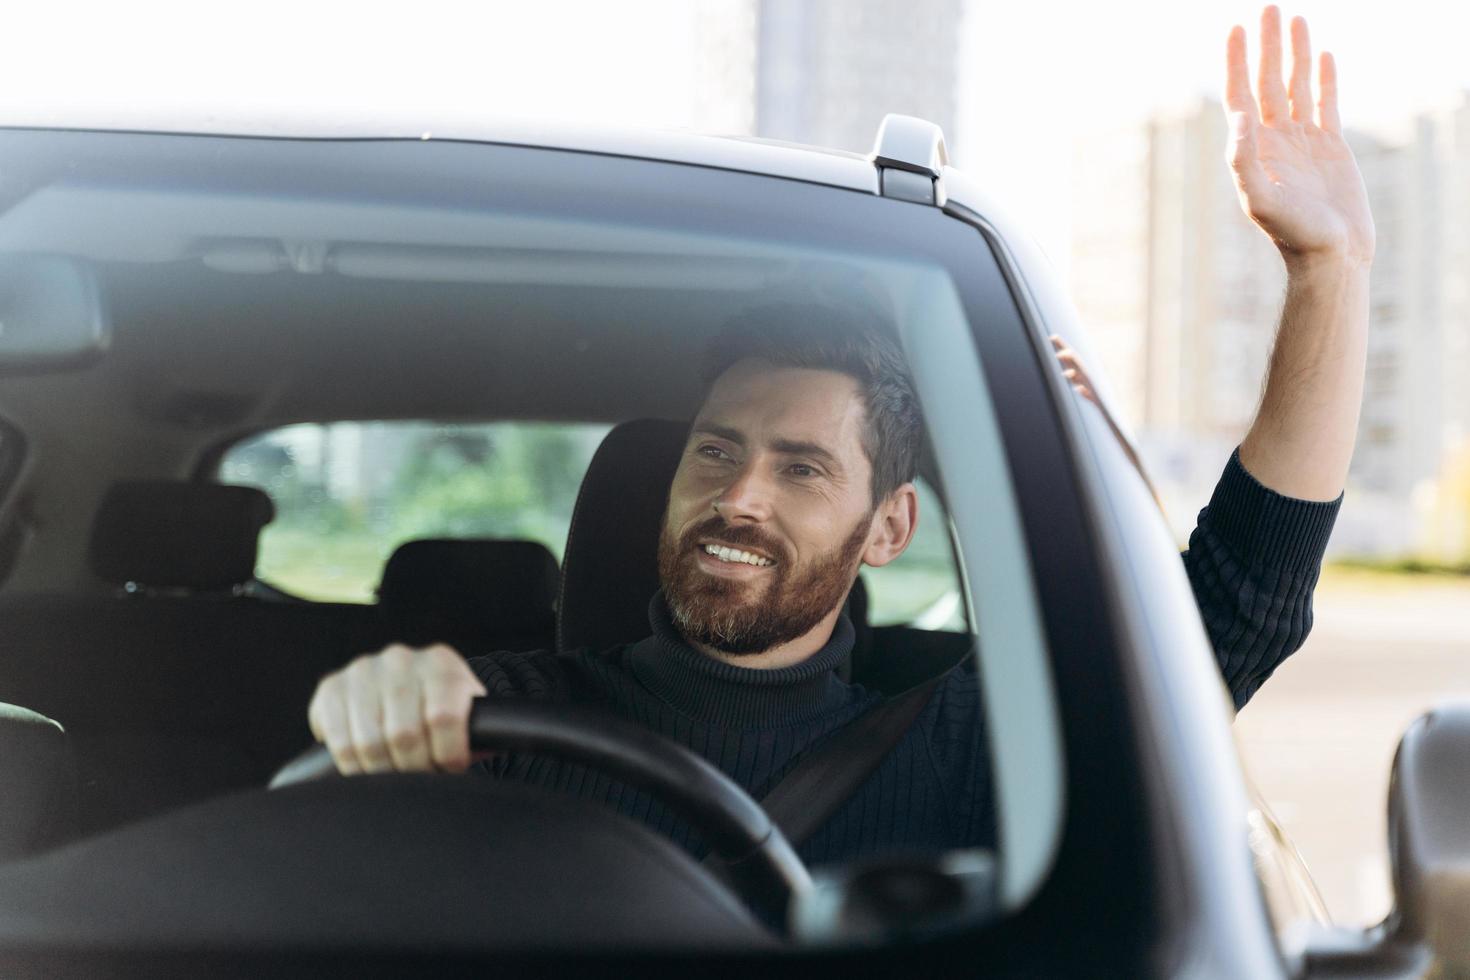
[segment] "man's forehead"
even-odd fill
[[[783,366],[750,359],[738,362],[716,379],[696,417],[696,426],[706,421],[730,428],[756,427],[780,429],[779,437],[830,441],[849,436],[860,439],[865,412],[857,380],[842,372],[826,369]]]

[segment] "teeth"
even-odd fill
[[[726,562],[744,563],[759,567],[764,567],[773,564],[770,560],[750,553],[724,546],[710,545],[705,545],[704,549],[707,553],[717,557]]]

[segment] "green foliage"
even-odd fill
[[[573,434],[562,427],[535,427],[496,425],[466,430],[442,430],[423,433],[408,455],[409,464],[397,475],[390,504],[393,537],[403,540],[433,536],[456,537],[533,537],[561,551],[557,527],[563,535],[588,456]]]
[[[381,570],[391,549],[381,537],[362,532],[340,531],[325,534],[298,524],[273,525],[267,527],[262,534],[258,574],[261,579],[293,595],[317,601],[372,603]]]

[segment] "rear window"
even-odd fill
[[[262,534],[256,577],[284,592],[313,601],[371,603],[387,557],[403,542],[421,538],[471,538],[528,539],[543,543],[561,560],[580,482],[608,426],[599,424],[506,422],[466,424],[385,421],[294,425],[266,432],[233,446],[220,461],[220,482],[259,487],[273,498],[277,516]],[[946,517],[936,495],[922,481],[919,487],[922,518],[913,544],[900,559],[881,569],[864,568],[862,574],[869,593],[869,621],[874,625],[911,625],[926,629],[964,629],[964,604]]]
[[[560,560],[582,476],[608,427],[604,425],[538,423],[446,424],[415,422],[349,422],[295,425],[271,431],[233,446],[221,461],[220,481],[260,487],[272,497],[278,513],[261,537],[257,574],[262,581],[291,594],[316,601],[372,602],[384,563],[400,543],[421,538],[471,538],[530,539],[546,545]]]

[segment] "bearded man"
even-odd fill
[[[758,798],[810,750],[884,700],[838,676],[855,636],[842,604],[862,565],[885,566],[908,547],[919,515],[913,481],[922,433],[917,403],[897,350],[877,331],[802,327],[778,332],[750,318],[721,337],[711,350],[708,393],[695,419],[669,492],[659,546],[660,593],[650,602],[650,637],[606,651],[499,653],[466,660],[448,647],[391,647],[323,679],[309,707],[310,726],[343,773],[468,769],[467,719],[473,698],[519,697],[600,705],[699,753]],[[1355,435],[1366,353],[1367,277],[1374,235],[1363,186],[1337,118],[1335,68],[1324,54],[1316,121],[1311,108],[1310,58],[1304,21],[1292,23],[1293,67],[1289,92],[1282,82],[1280,13],[1269,7],[1263,16],[1259,106],[1246,79],[1244,32],[1232,31],[1227,50],[1232,167],[1244,210],[1278,243],[1289,273],[1286,301],[1258,415],[1199,519],[1184,560],[1226,681],[1239,707],[1300,643],[1309,629],[1311,593],[1340,500]],[[896,848],[944,849],[994,845],[980,685],[971,659],[947,672],[870,777],[796,850],[809,863],[848,859]],[[512,755],[479,762],[481,772],[564,790],[605,803],[699,850],[693,831],[649,797],[568,762]]]

